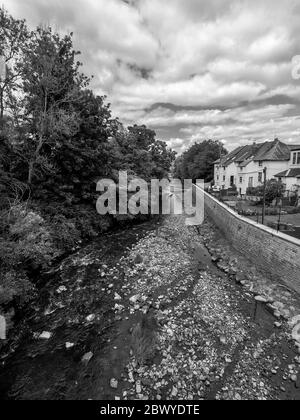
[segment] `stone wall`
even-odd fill
[[[206,213],[220,230],[222,231],[233,247],[247,257],[270,275],[274,281],[282,281],[290,288],[300,293],[300,240],[276,231],[266,226],[260,225],[253,221],[239,215],[225,205],[205,192],[205,209]]]

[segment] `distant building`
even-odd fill
[[[273,179],[282,173],[282,178],[284,178],[291,166],[291,162],[295,158],[291,156],[291,147],[275,138],[275,141],[249,145],[239,147],[232,152],[218,160],[214,164],[214,184],[221,189],[228,189],[236,186],[239,195],[246,195],[248,187],[256,187],[263,185],[264,179],[263,169],[266,168],[267,180]],[[298,166],[300,172],[300,163]],[[296,162],[298,158],[300,154],[296,158]]]

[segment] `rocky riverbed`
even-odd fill
[[[216,229],[207,222],[199,228],[185,226],[183,217],[170,216],[159,221],[153,221],[128,230],[107,235],[64,261],[52,275],[32,313],[23,320],[19,333],[9,340],[1,358],[0,389],[2,398],[15,399],[83,399],[140,400],[265,399],[300,399],[300,353],[297,347],[300,307],[299,297],[282,285],[276,284],[233,250]]]

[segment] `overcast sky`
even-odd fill
[[[239,145],[254,141],[271,140],[276,136],[285,142],[300,143],[300,81],[292,78],[292,58],[300,53],[300,0],[85,0],[4,0],[4,5],[13,16],[26,18],[31,25],[50,23],[61,31],[74,31],[76,48],[82,50],[85,73],[94,75],[93,88],[100,94],[106,94],[114,112],[127,125],[133,122],[142,123],[156,130],[160,138],[168,141],[179,153],[195,141],[210,138],[223,141],[230,150]]]

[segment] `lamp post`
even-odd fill
[[[262,219],[262,223],[264,226],[265,221],[266,203],[266,194],[267,176],[267,168],[265,167],[263,171],[264,176],[264,180],[263,197],[263,204]]]

